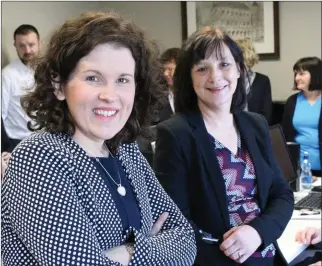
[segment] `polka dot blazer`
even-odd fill
[[[34,266],[65,265],[81,266],[116,265],[122,265],[104,257],[103,252],[113,247],[124,244],[130,237],[134,239],[134,254],[129,265],[159,266],[164,265],[192,265],[196,254],[196,248],[194,234],[192,228],[174,203],[161,187],[147,162],[140,152],[136,143],[121,145],[117,155],[130,182],[137,199],[141,214],[141,227],[139,231],[131,227],[124,233],[119,215],[110,193],[98,171],[84,150],[67,135],[42,132],[34,134],[19,144],[12,154],[4,179],[2,189],[2,256],[5,266],[22,265]],[[160,233],[153,237],[149,237],[149,233],[154,223],[163,212],[169,212],[169,216]]]

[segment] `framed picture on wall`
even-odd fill
[[[263,2],[249,1],[245,2],[233,1],[229,2],[215,1],[208,2],[204,1],[198,2],[181,2],[182,16],[182,36],[184,40],[200,27],[207,25],[220,26],[234,39],[241,39],[248,38],[252,40],[256,50],[259,55],[260,59],[279,59],[280,54],[279,43],[279,17],[278,2]]]

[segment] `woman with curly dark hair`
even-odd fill
[[[160,186],[153,172],[134,142],[140,131],[140,126],[149,123],[149,116],[163,91],[158,84],[162,74],[161,69],[157,62],[157,51],[155,46],[136,25],[113,13],[89,12],[67,21],[52,35],[46,54],[36,68],[35,76],[37,87],[23,99],[22,104],[33,121],[28,127],[37,132],[19,144],[12,154],[4,179],[2,205],[2,252],[5,265],[191,265],[195,259],[196,250],[193,230],[174,203]]]

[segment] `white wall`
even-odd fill
[[[2,2],[2,55],[10,61],[17,58],[16,52],[13,46],[13,32],[20,24],[33,24],[38,30],[42,40],[46,43],[50,37],[51,32],[59,25],[69,18],[80,14],[85,11],[94,10],[107,11],[110,9],[120,12],[129,18],[133,18],[137,24],[146,30],[151,38],[157,39],[162,51],[169,47],[181,45],[181,11],[179,2],[86,2]]]
[[[47,41],[53,29],[60,24],[66,19],[89,10],[100,10],[105,11],[109,9],[113,9],[122,13],[128,17],[132,17],[141,27],[145,28],[149,35],[158,40],[161,50],[175,46],[180,46],[182,33],[181,28],[181,11],[180,2],[2,2],[2,55],[11,61],[16,57],[16,53],[12,44],[13,40],[12,35],[16,27],[23,23],[28,23],[32,24],[38,28],[43,40]],[[273,100],[285,100],[292,92],[293,76],[292,67],[296,60],[305,56],[317,56],[321,58],[321,36],[322,32],[321,23],[321,2],[279,2],[280,32],[280,49],[281,53],[280,60],[268,61],[261,61],[254,69],[268,75],[271,79],[273,95]]]
[[[114,10],[126,15],[128,17],[133,18],[138,25],[147,31],[148,35],[157,40],[162,51],[168,48],[181,46],[182,42],[181,17],[181,11],[180,2],[102,2],[102,10],[114,9]]]
[[[48,41],[53,30],[67,19],[80,14],[85,11],[92,10],[99,10],[101,6],[101,2],[2,2],[2,23],[1,27],[2,31],[2,54],[10,61],[17,58],[16,52],[13,43],[13,34],[15,29],[22,24],[29,24],[33,25],[37,28],[45,45],[47,41]]]
[[[257,71],[264,73],[270,77],[272,86],[273,98],[275,100],[284,100],[292,93],[293,79],[293,74],[292,70],[295,62],[302,57],[313,56],[321,57],[322,46],[321,41],[322,30],[321,25],[321,15],[322,9],[321,2],[280,2],[279,5],[280,31],[280,60],[274,61],[261,61],[254,69]]]

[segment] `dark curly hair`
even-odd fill
[[[227,45],[230,50],[236,62],[240,75],[237,83],[237,87],[232,99],[231,110],[232,113],[243,110],[246,104],[246,93],[245,89],[246,73],[247,73],[245,65],[242,51],[235,41],[230,38],[224,31],[216,27],[207,26],[192,34],[183,45],[178,60],[174,76],[175,102],[175,108],[176,112],[182,112],[198,110],[198,100],[197,95],[194,90],[192,81],[191,70],[195,64],[206,58],[210,57],[213,52],[215,52],[217,58],[222,58],[223,45]]]
[[[297,84],[295,80],[296,74],[299,71],[308,71],[310,74],[311,78],[309,87],[309,91],[322,91],[322,60],[317,57],[305,57],[300,59],[295,63],[293,67],[294,77],[294,85],[293,89],[296,90],[300,90],[297,88]]]
[[[158,61],[159,51],[155,42],[146,38],[144,32],[131,21],[127,21],[120,15],[114,12],[87,12],[78,17],[68,20],[54,32],[49,42],[46,54],[38,63],[35,70],[35,77],[36,87],[34,91],[30,91],[21,101],[22,105],[32,120],[28,123],[28,127],[31,131],[42,130],[53,133],[60,132],[73,135],[75,131],[75,125],[68,108],[66,101],[59,101],[54,94],[55,89],[54,84],[59,77],[60,86],[66,84],[81,58],[87,55],[98,45],[106,43],[112,43],[130,50],[135,61],[135,80],[136,86],[134,106],[129,118],[122,130],[105,143],[114,153],[121,143],[133,142],[146,126],[150,125],[150,120],[156,116],[157,108],[154,106],[161,106],[160,101],[165,92],[161,65]]]

